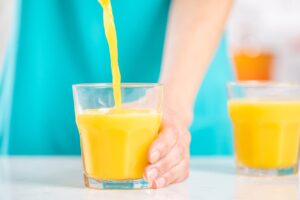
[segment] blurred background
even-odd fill
[[[230,53],[238,80],[269,80],[290,81],[295,82],[300,81],[300,0],[236,0],[228,24],[228,36],[230,47]]]
[[[15,4],[15,0],[0,0],[0,69],[3,64],[5,52],[5,50],[9,42],[10,35],[12,31],[11,31],[13,23],[14,17],[14,12],[16,7]]]
[[[269,80],[292,81],[300,81],[300,0],[235,0],[234,6],[228,22],[227,30],[229,43],[230,54],[237,79],[242,80]],[[8,44],[11,31],[13,27],[15,4],[15,0],[0,0],[0,69],[3,62],[6,48]]]

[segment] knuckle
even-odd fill
[[[188,145],[185,156],[187,160],[188,159],[189,161],[190,157],[190,149]]]
[[[184,167],[184,170],[180,179],[178,180],[182,181],[186,180],[190,175],[190,171],[189,168]]]
[[[173,130],[173,128],[171,129],[169,129],[166,134],[167,134],[167,140],[170,145],[171,145],[175,144],[177,140],[177,136]]]
[[[171,135],[177,135],[178,131],[177,127],[173,126],[175,125],[171,125],[168,127],[168,131],[171,133],[173,134]]]
[[[189,146],[191,142],[191,135],[189,131],[184,129],[182,132],[182,135],[181,135],[183,139],[184,144],[188,145]]]
[[[157,166],[156,166],[158,170],[158,174],[161,175],[165,173],[170,167],[170,162],[168,162],[164,159],[158,163]]]
[[[185,148],[182,144],[178,144],[177,147],[177,153],[180,158],[183,158],[185,155]]]
[[[190,166],[190,159],[188,159],[190,158],[186,159],[185,164],[185,166],[188,170]]]
[[[176,180],[177,175],[178,174],[173,171],[171,171],[169,172],[164,176],[166,180],[167,184],[169,184],[173,183],[174,180]]]
[[[191,143],[191,138],[192,140],[190,132],[188,130],[185,135],[188,145]]]
[[[163,145],[161,145],[162,141],[163,140],[158,139],[156,140],[151,144],[149,152],[149,157],[151,153],[158,150],[158,151],[162,151],[163,149]]]

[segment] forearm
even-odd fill
[[[195,98],[201,82],[215,50],[223,31],[225,22],[231,6],[232,0],[173,0],[171,7],[163,60],[163,67],[161,77],[161,82],[165,84],[165,101],[167,106],[173,110],[179,110],[186,123],[190,123],[192,118],[192,114]]]

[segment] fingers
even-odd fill
[[[151,182],[171,169],[179,163],[186,157],[188,156],[184,146],[179,143],[174,146],[167,155],[154,164],[151,165],[146,168],[145,174],[145,178],[150,182]]]
[[[186,179],[189,175],[189,164],[188,159],[184,159],[186,160],[182,160],[179,164],[175,166],[170,170],[165,173],[161,176],[157,178],[157,179],[153,181],[152,187],[156,189],[164,187],[173,183],[181,182],[182,181]]]
[[[173,128],[170,126],[165,126],[162,131],[158,137],[151,146],[150,149],[149,153],[149,157],[148,159],[150,162],[152,164],[156,162],[167,155],[177,142],[177,131]]]
[[[168,120],[164,120],[163,128],[157,139],[153,143],[150,148],[148,157],[150,164],[146,169],[144,174],[144,178],[149,182],[152,188],[161,188],[173,183],[179,182],[184,180],[188,176],[189,170],[189,147],[191,139],[190,133],[187,128],[181,125],[170,117]]]

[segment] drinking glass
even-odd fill
[[[262,176],[275,175],[282,175],[295,174],[298,170],[300,123],[300,84],[284,83],[249,81],[244,82],[233,82],[228,84],[229,99],[228,103],[229,111],[234,130],[235,152],[237,168],[237,172],[241,174]]]
[[[143,178],[144,170],[148,163],[147,155],[151,143],[156,139],[161,125],[163,97],[163,86],[159,84],[121,84],[122,104],[121,108],[115,107],[113,92],[113,88],[111,84],[79,84],[73,86],[76,121],[80,136],[81,150],[83,165],[84,183],[86,187],[98,189],[135,189],[148,188],[148,183]]]

